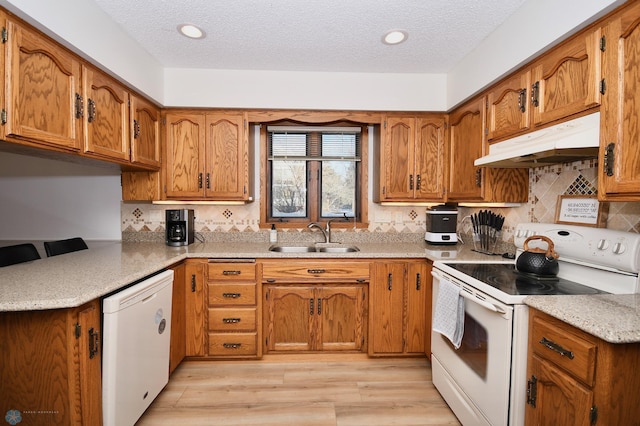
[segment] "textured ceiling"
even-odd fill
[[[93,0],[166,68],[182,68],[298,71],[397,73],[446,73],[527,0]],[[175,30],[180,23],[191,23],[203,28],[207,35],[203,40],[189,40]],[[389,46],[381,42],[383,34],[392,29],[400,29],[408,31],[408,40],[401,45]]]

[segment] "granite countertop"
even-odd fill
[[[2,268],[0,276],[0,311],[16,311],[39,310],[76,307],[113,292],[131,283],[188,258],[389,258],[421,258],[435,260],[463,258],[470,261],[490,261],[491,257],[472,252],[464,246],[429,246],[425,243],[356,243],[361,251],[348,253],[276,253],[268,251],[270,243],[197,243],[184,247],[168,247],[162,243],[113,243],[81,251]]]
[[[532,296],[525,298],[525,303],[530,306],[561,320],[573,326],[610,343],[635,343],[640,342],[640,294],[628,294],[624,295],[610,294],[571,296],[566,295],[558,296]]]

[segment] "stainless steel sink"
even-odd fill
[[[355,246],[328,246],[326,247],[318,247],[317,246],[316,251],[321,252],[338,253],[355,252],[359,251],[359,248]]]
[[[331,245],[325,245],[327,246],[320,245],[316,246],[296,245],[273,245],[269,247],[269,251],[275,252],[288,253],[309,253],[314,252],[337,253],[358,252],[359,248],[355,246]]]
[[[294,246],[278,245],[274,245],[269,247],[269,251],[275,252],[290,253],[299,253],[316,252],[316,248],[313,246]]]

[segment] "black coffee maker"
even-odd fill
[[[185,246],[194,242],[194,220],[195,218],[193,209],[175,209],[173,210],[166,210],[166,244],[169,246]]]

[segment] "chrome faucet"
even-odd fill
[[[327,221],[325,229],[324,230],[320,224],[316,222],[312,222],[307,225],[308,229],[314,228],[318,228],[322,232],[325,239],[325,243],[330,243],[331,241],[331,222],[335,221],[336,220],[344,220],[341,218],[337,219],[331,219]]]
[[[327,230],[326,232],[319,223],[315,222],[312,222],[307,225],[308,229],[315,228],[319,229],[322,233],[325,239],[325,243],[329,243],[330,241],[330,227],[328,223],[327,224]]]

